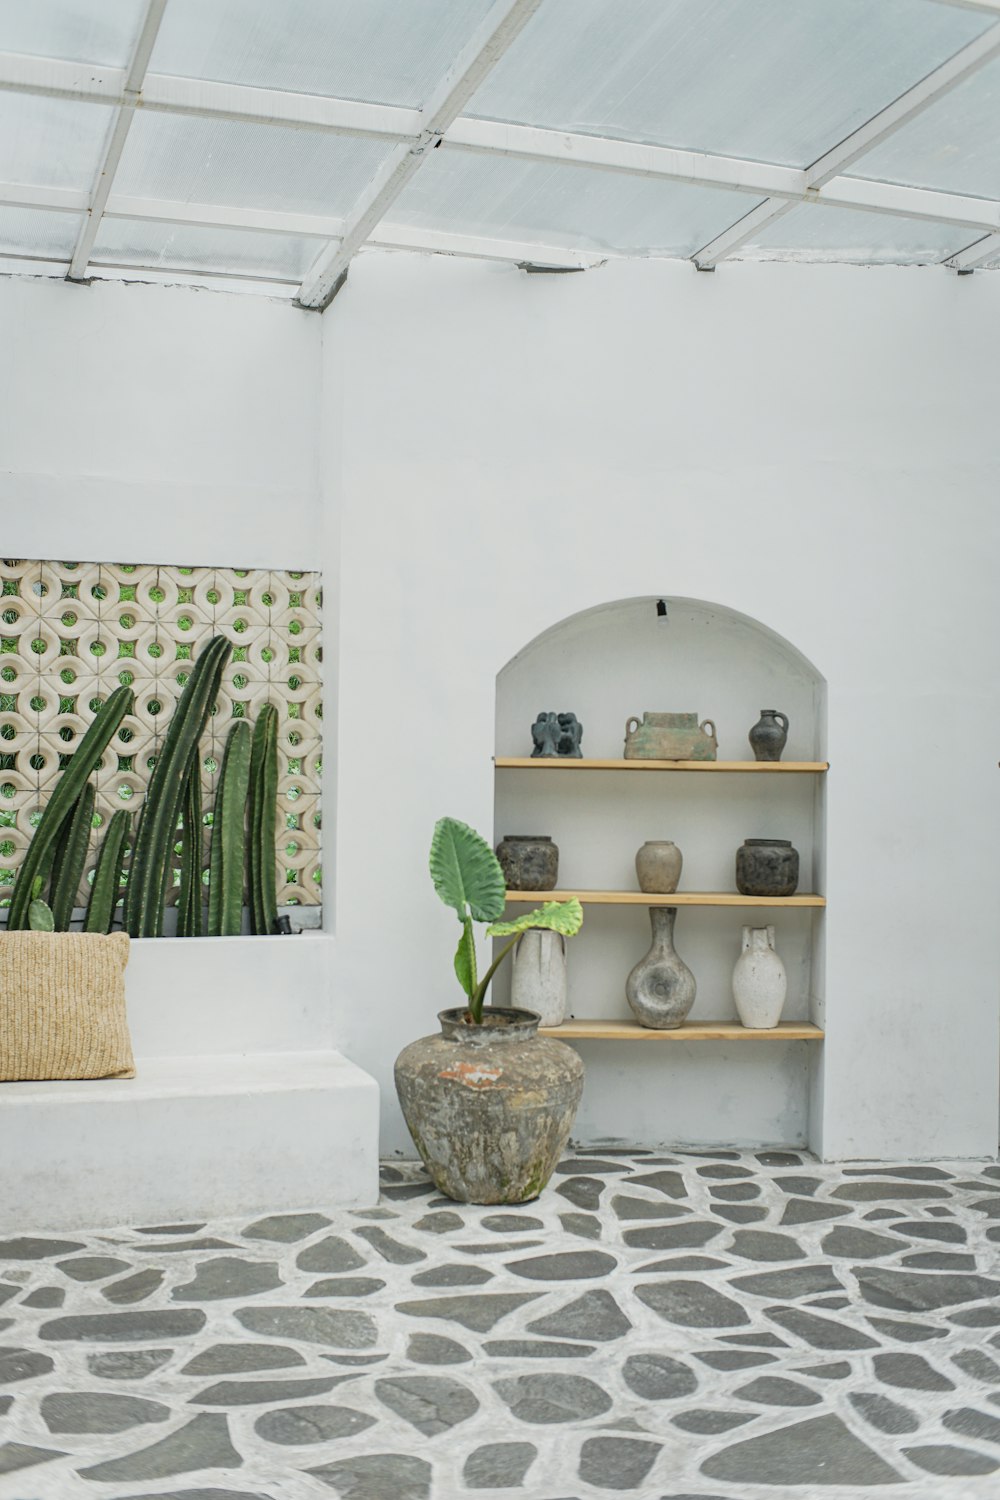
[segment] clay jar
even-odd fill
[[[799,875],[799,855],[789,840],[766,838],[749,838],[736,852],[736,886],[741,894],[751,896],[784,897],[791,896],[796,891]]]
[[[734,969],[732,984],[736,1008],[743,1026],[749,1029],[771,1029],[778,1026],[787,991],[787,978],[783,963],[775,948],[775,927],[753,928],[745,925],[742,929],[742,951]]]
[[[542,1027],[559,1026],[565,1019],[568,995],[566,938],[553,930],[530,929],[522,935],[514,952],[511,985],[511,1004],[513,1008],[536,1013]]]
[[[649,893],[672,893],[677,890],[683,862],[682,852],[672,841],[666,840],[646,841],[635,856],[635,866],[640,890]]]
[[[539,1196],[564,1150],[582,1093],[584,1070],[577,1052],[562,1042],[537,1036],[538,1015],[511,1008],[484,1007],[482,1025],[467,1024],[464,1007],[439,1013],[441,1032],[410,1044],[397,1058],[395,1080],[404,1118],[429,1175],[441,1192],[458,1201],[485,1204],[517,1204]]]
[[[629,974],[626,984],[626,999],[639,1024],[647,1028],[662,1030],[678,1028],[683,1024],[696,998],[696,981],[694,975],[675,951],[673,939],[677,908],[661,906],[648,908],[652,932],[652,943],[648,952]]]
[[[496,850],[508,890],[523,891],[541,891],[554,890],[557,882],[559,851],[550,836],[532,835],[505,835]]]
[[[778,762],[787,742],[789,721],[786,715],[777,710],[761,709],[759,721],[749,730],[748,739],[756,760],[763,762]]]

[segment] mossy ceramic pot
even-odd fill
[[[469,1024],[464,1007],[440,1012],[440,1034],[419,1039],[403,1050],[395,1064],[395,1084],[405,1120],[423,1162],[439,1191],[457,1201],[481,1204],[515,1204],[535,1199],[546,1185],[566,1145],[582,1092],[584,1072],[580,1057],[566,1044],[537,1035],[539,1017],[533,1012],[511,1008],[484,1007],[482,1025]]]
[[[736,852],[736,888],[742,895],[777,897],[790,896],[796,892],[799,875],[799,855],[789,840],[765,838],[749,838]]]
[[[507,889],[519,891],[542,891],[555,890],[558,872],[559,850],[550,836],[538,835],[508,835],[497,845],[496,854],[502,869]]]

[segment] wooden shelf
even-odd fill
[[[559,1039],[641,1041],[645,1040],[680,1041],[745,1041],[766,1042],[803,1040],[823,1041],[824,1031],[811,1022],[781,1022],[776,1028],[763,1030],[746,1028],[737,1022],[691,1022],[670,1030],[657,1030],[644,1027],[632,1020],[570,1019],[557,1027],[539,1028],[539,1034]]]
[[[507,903],[539,905],[548,901],[563,901],[575,898],[585,904],[652,906],[715,906],[748,908],[779,907],[804,907],[821,908],[826,906],[826,897],[810,893],[781,897],[746,896],[733,892],[718,892],[700,893],[684,891],[667,894],[656,894],[637,891],[565,890],[528,892],[509,890],[506,894]]]
[[[765,774],[824,773],[830,768],[827,761],[778,762],[736,761],[674,761],[631,759],[577,759],[565,757],[506,757],[496,756],[494,762],[497,769],[520,769],[555,770],[700,772]]]

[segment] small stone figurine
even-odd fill
[[[534,746],[531,757],[553,758],[557,757],[582,758],[581,747],[583,728],[573,713],[540,712],[531,728]]]

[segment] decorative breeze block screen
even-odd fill
[[[90,723],[96,705],[121,683],[134,687],[135,713],[124,720],[94,779],[97,796],[90,858],[78,905],[86,904],[100,837],[113,811],[124,806],[138,815],[152,763],[193,659],[215,634],[225,634],[233,646],[216,708],[202,742],[202,779],[206,825],[211,825],[215,783],[231,721],[242,716],[252,721],[268,700],[280,711],[277,845],[278,904],[321,904],[320,834],[321,732],[321,579],[319,573],[1,560],[0,575],[0,904],[5,905],[39,813],[66,759]]]

